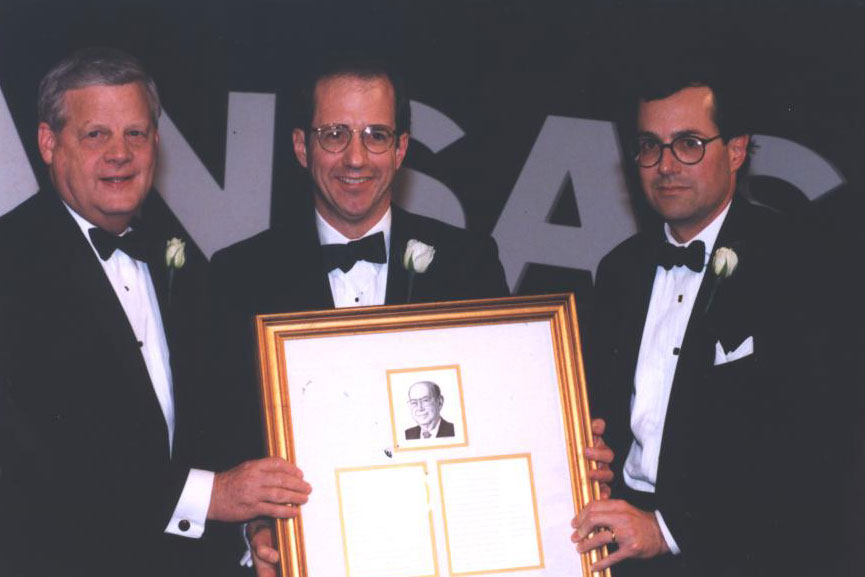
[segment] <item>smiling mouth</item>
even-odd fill
[[[337,179],[341,182],[346,184],[353,185],[360,184],[372,180],[372,177],[338,177]]]
[[[134,175],[127,176],[105,177],[100,178],[101,181],[111,184],[115,184],[124,182],[132,180],[134,177]]]

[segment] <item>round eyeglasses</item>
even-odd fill
[[[720,134],[710,138],[703,138],[692,135],[679,135],[669,143],[663,143],[656,138],[644,137],[637,138],[634,145],[634,158],[637,165],[643,168],[651,168],[660,163],[665,148],[669,148],[676,159],[683,164],[692,165],[699,163],[705,155],[706,145],[720,138]]]
[[[311,129],[316,135],[321,147],[328,152],[339,153],[345,150],[348,146],[354,133],[360,133],[362,143],[369,152],[376,154],[382,154],[391,148],[395,139],[395,132],[387,126],[381,125],[370,125],[360,129],[352,129],[343,124],[332,124]]]
[[[429,396],[426,396],[418,399],[409,399],[408,403],[412,409],[420,407],[429,407],[434,405],[438,398]]]

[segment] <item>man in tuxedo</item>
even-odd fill
[[[617,455],[612,499],[591,503],[575,518],[573,539],[581,552],[609,545],[612,554],[594,566],[598,570],[615,564],[615,575],[799,575],[807,565],[807,541],[820,532],[795,505],[807,495],[810,466],[802,458],[818,452],[804,423],[802,402],[818,366],[806,332],[814,328],[807,274],[790,283],[789,277],[807,258],[802,235],[777,214],[746,202],[736,191],[749,153],[749,135],[724,85],[702,79],[659,77],[639,95],[634,155],[646,201],[664,222],[623,242],[600,262],[596,281],[596,309],[588,338],[594,414],[607,420],[605,439]]]
[[[405,439],[410,440],[450,437],[454,437],[455,433],[453,424],[441,418],[441,412],[444,402],[444,398],[438,385],[429,381],[421,381],[411,385],[409,389],[409,400],[412,416],[418,425],[405,430]]]
[[[55,66],[40,83],[38,145],[52,184],[0,219],[0,352],[3,362],[0,384],[0,536],[0,565],[8,575],[46,576],[217,575],[204,554],[209,521],[240,521],[263,515],[291,516],[310,490],[298,469],[279,459],[262,459],[217,474],[197,467],[195,455],[209,439],[201,438],[196,406],[202,397],[219,393],[203,389],[201,332],[206,316],[203,258],[185,246],[183,231],[152,222],[146,202],[156,164],[160,103],[155,83],[134,58],[117,50],[82,49]]]
[[[236,392],[231,414],[238,430],[227,431],[226,446],[235,445],[235,460],[257,456],[263,449],[257,392],[252,321],[253,314],[457,299],[508,296],[508,290],[494,240],[392,206],[392,182],[405,157],[409,142],[410,104],[401,78],[383,63],[353,56],[340,55],[320,61],[301,89],[302,109],[292,134],[296,159],[309,172],[314,209],[273,224],[271,229],[215,254],[211,262],[217,335],[224,338],[215,355],[226,360],[219,375]],[[269,558],[275,560],[273,549],[267,549]],[[415,248],[406,255],[410,240]]]

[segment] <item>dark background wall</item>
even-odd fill
[[[359,46],[388,55],[403,64],[414,100],[441,113],[411,145],[405,166],[427,179],[416,185],[429,198],[455,203],[467,227],[496,234],[514,291],[571,289],[590,303],[591,275],[599,257],[644,222],[646,213],[627,199],[639,196],[628,174],[621,129],[612,124],[623,110],[628,82],[652,67],[688,55],[740,71],[756,133],[803,147],[784,164],[784,146],[765,138],[755,158],[781,156],[780,168],[755,165],[754,192],[764,200],[790,210],[818,213],[840,227],[858,230],[865,170],[862,137],[865,126],[864,6],[862,1],[785,2],[781,1],[719,2],[630,1],[568,2],[485,0],[399,2],[311,2],[264,0],[194,2],[1,0],[0,5],[0,85],[15,131],[0,135],[0,195],[13,203],[35,191],[35,185],[15,176],[14,149],[22,147],[37,182],[45,182],[35,141],[35,98],[38,81],[48,68],[73,49],[94,44],[118,46],[140,57],[159,83],[167,115],[216,186],[233,193],[226,179],[229,94],[236,93],[275,95],[273,118],[258,137],[273,150],[263,164],[271,173],[256,194],[270,194],[270,219],[280,219],[307,206],[306,180],[293,158],[290,141],[291,84],[316,52],[336,46]],[[164,198],[208,255],[235,237],[202,240],[201,230],[230,230],[219,211],[208,209],[170,178],[156,181]],[[507,206],[519,195],[545,203],[540,223]],[[457,126],[463,135],[440,150],[428,144],[433,136],[447,133],[448,122]],[[241,182],[261,165],[239,155]],[[513,238],[536,244],[534,256],[523,257]],[[547,127],[564,127],[545,149],[540,143]],[[163,163],[182,157],[163,141]],[[611,130],[612,140],[602,139],[604,128]],[[445,217],[437,208],[421,210]],[[557,151],[572,155],[556,161]],[[624,194],[611,205],[610,194]],[[525,231],[513,224],[525,219]]]

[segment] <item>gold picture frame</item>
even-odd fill
[[[314,491],[296,518],[277,522],[282,577],[338,576],[365,577],[380,574],[382,566],[400,577],[483,575],[517,575],[525,569],[536,575],[572,574],[580,566],[583,576],[610,574],[609,570],[593,574],[589,568],[605,551],[579,555],[570,540],[570,519],[599,494],[598,484],[588,481],[588,471],[596,467],[583,453],[592,440],[575,300],[572,294],[548,295],[263,315],[256,317],[263,419],[268,453],[298,464]],[[504,545],[485,545],[482,525],[501,524],[505,508],[511,533],[497,538]],[[411,434],[423,427],[424,438]],[[466,502],[478,509],[469,515]]]

